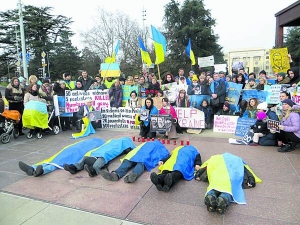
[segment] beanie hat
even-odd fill
[[[142,92],[146,92],[146,89],[145,88],[141,88],[141,92],[140,90],[141,94]]]
[[[253,81],[255,82],[255,79],[254,78],[250,78],[249,77],[248,82]]]
[[[43,83],[50,83],[49,80],[50,79],[45,78],[43,81]]]
[[[72,75],[68,72],[65,72],[64,75],[65,77],[70,76]]]
[[[286,75],[284,72],[280,72],[276,75],[279,76],[280,76],[284,79]]]
[[[224,107],[225,105],[228,109],[230,106],[230,105],[228,101],[225,101],[224,103]]]
[[[266,113],[262,111],[263,112],[258,112],[256,115],[258,120],[262,120],[266,118],[267,116],[267,114]]]
[[[191,70],[189,73],[195,74],[195,72]]]
[[[268,106],[267,102],[263,102],[259,104],[258,103],[257,109],[263,110],[265,111],[269,110],[268,109],[267,105]]]
[[[287,104],[291,107],[293,107],[294,103],[291,99],[286,99],[281,102]]]
[[[267,71],[264,70],[260,71],[259,75],[260,74],[265,74],[266,76],[266,72]]]

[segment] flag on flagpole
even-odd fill
[[[194,65],[196,64],[195,57],[193,52],[191,48],[191,41],[189,37],[189,41],[188,44],[186,48],[186,52],[188,56],[191,60],[191,64]]]
[[[138,36],[139,46],[141,54],[142,60],[145,63],[149,66],[151,66],[152,62],[149,54],[140,36]]]
[[[154,46],[156,57],[155,63],[156,65],[161,63],[165,60],[164,59],[166,52],[166,40],[164,36],[154,27],[151,24],[152,36],[154,42]]]
[[[114,52],[113,52],[111,57],[107,57],[105,60],[105,63],[114,63],[116,61],[116,57],[119,50],[120,42],[120,41],[119,39],[115,48]]]

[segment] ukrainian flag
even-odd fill
[[[105,63],[114,63],[116,61],[116,57],[118,53],[120,44],[120,40],[118,40],[117,44],[114,51],[112,55],[112,57],[108,57],[105,59]]]
[[[44,129],[48,128],[48,115],[46,103],[38,101],[35,101],[31,100],[25,104],[25,106],[22,118],[23,127],[30,128],[28,129],[40,128]]]
[[[140,36],[138,36],[139,46],[141,54],[142,60],[145,63],[149,66],[153,63],[152,62],[148,52],[145,46],[144,45],[142,40]]]
[[[154,27],[151,24],[152,36],[153,38],[155,51],[156,57],[155,63],[156,65],[161,63],[164,62],[164,58],[166,53],[166,40],[164,36]]]
[[[186,52],[188,56],[191,60],[191,64],[194,65],[196,64],[195,59],[194,53],[193,52],[191,48],[191,41],[189,37],[189,41],[188,44],[186,48]]]
[[[89,134],[94,134],[96,133],[91,123],[88,118],[84,117],[83,119],[82,117],[83,124],[84,122],[84,127],[85,127],[81,132],[72,134],[72,138],[76,139],[79,138],[85,137],[91,135]]]

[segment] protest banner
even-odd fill
[[[244,62],[232,62],[232,71],[238,71],[240,69],[244,68],[243,63]]]
[[[188,108],[176,107],[175,110],[178,118],[178,122],[181,127],[194,128],[205,128],[205,117],[203,112],[197,109],[193,108]]]
[[[288,57],[288,49],[286,48],[278,48],[276,49],[270,49],[270,61],[273,72],[276,73],[282,72],[286,73],[287,70],[290,69],[290,61]]]
[[[198,57],[198,63],[199,67],[207,67],[214,66],[214,57],[212,54],[211,56],[205,57]]]
[[[99,111],[92,111],[88,113],[88,117],[90,121],[94,121],[102,119],[101,118],[101,112]]]
[[[235,136],[239,136],[243,137],[248,131],[249,130],[251,125],[253,125],[256,121],[256,119],[246,118],[238,118],[237,123],[236,129],[235,132]]]
[[[117,108],[114,107],[110,108],[101,108],[101,114],[102,128],[118,128],[131,129],[135,129],[135,115],[140,112],[139,111],[140,109],[125,107],[121,107]]]
[[[279,128],[280,122],[275,120],[268,119],[267,122],[267,128],[270,130],[274,130],[279,133],[280,133],[280,129]]]
[[[292,96],[292,99],[295,104],[300,105],[300,86],[299,86],[295,88],[294,89],[292,92],[290,92]]]
[[[227,95],[225,99],[227,101],[228,101],[231,106],[237,106],[239,101],[240,96],[243,84],[239,84],[232,82],[227,82]]]
[[[157,114],[155,115],[151,115],[151,119],[150,128],[151,132],[169,132],[171,128],[172,124],[172,116],[170,115],[161,115]]]
[[[214,64],[214,70],[215,68],[214,72],[222,72],[220,71],[226,72],[227,70],[227,64]]]
[[[211,96],[207,95],[190,95],[189,97],[190,105],[191,107],[196,108],[200,107],[200,103],[201,104],[203,100],[207,100],[209,104],[210,102]]]
[[[120,73],[120,68],[118,63],[101,63],[100,67],[101,73],[101,77],[120,77],[121,71]]]
[[[268,92],[266,91],[249,90],[243,90],[242,96],[242,100],[247,100],[245,101],[249,102],[251,98],[257,98],[259,103],[265,102],[267,100]]]
[[[177,98],[179,93],[178,86],[176,82],[173,82],[168,84],[162,85],[161,89],[163,90],[164,96],[168,98],[171,103],[175,102]]]
[[[110,107],[109,94],[109,90],[107,89],[105,90],[89,90],[85,91],[81,90],[66,90],[65,93],[65,112],[77,112],[79,107],[80,106],[85,104],[86,100],[91,100],[93,106],[96,111],[100,111],[101,108],[106,108]]]
[[[281,85],[271,85],[268,91],[269,93],[267,97],[266,102],[269,104],[278,104],[280,101],[280,95],[281,89]]]
[[[60,96],[54,95],[53,97],[53,101],[55,116],[68,117],[72,117],[73,115],[73,113],[66,113],[65,110],[65,98],[64,96]]]
[[[237,121],[239,117],[237,116],[226,116],[222,115],[218,116],[219,115],[214,115],[214,125],[213,130],[214,132],[231,133],[235,133],[236,125],[237,125]]]
[[[122,90],[123,94],[122,101],[122,106],[124,107],[126,106],[126,102],[130,99],[130,93],[135,90],[137,94],[138,92],[138,86],[134,85],[135,86],[127,85],[122,85]]]

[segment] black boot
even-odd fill
[[[170,189],[172,185],[172,175],[173,174],[169,173],[165,176],[164,181],[164,185],[162,189],[162,191],[168,192]]]
[[[43,167],[44,166],[40,165],[36,167],[36,169],[33,173],[34,176],[36,177],[42,175],[44,172]]]
[[[90,177],[93,177],[97,175],[97,174],[94,168],[89,166],[86,164],[85,163],[84,168],[88,173]]]
[[[19,161],[19,168],[27,174],[27,175],[32,176],[34,172],[34,168],[28,165],[21,161]]]
[[[72,164],[65,164],[63,165],[64,169],[64,170],[68,171],[72,174],[76,174],[78,171],[76,167]]]
[[[158,175],[154,172],[153,171],[150,175],[150,179],[151,181],[156,187],[158,191],[162,191],[162,185]]]

